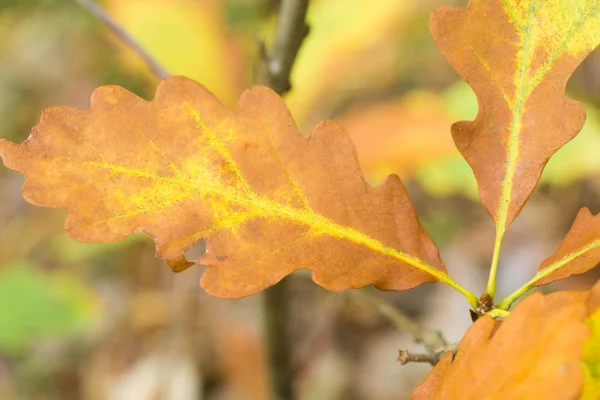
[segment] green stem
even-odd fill
[[[497,317],[504,318],[505,318],[509,316],[510,314],[510,312],[497,308],[495,308],[484,314],[494,318],[499,318]]]
[[[500,302],[497,306],[498,309],[504,310],[508,310],[514,302],[524,295],[528,291],[532,288],[534,283],[540,278],[534,277],[534,278],[529,281],[524,285],[510,294]]]
[[[446,284],[454,289],[463,295],[467,300],[473,309],[476,309],[478,304],[478,297],[470,291],[452,279],[449,275],[445,274],[435,276],[442,282]]]
[[[493,303],[495,294],[496,284],[496,279],[499,262],[499,258],[502,241],[505,229],[500,227],[502,225],[497,225],[493,254],[488,281],[486,292],[491,298]]]

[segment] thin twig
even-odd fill
[[[424,354],[418,353],[420,354],[415,354],[411,353],[407,350],[399,350],[398,355],[397,362],[398,360],[402,366],[410,362],[423,363],[429,363],[433,366],[439,362],[439,358],[437,354],[429,354],[431,353]]]
[[[260,72],[258,80],[270,87],[278,93],[283,94],[291,89],[290,76],[291,70],[299,50],[303,42],[309,31],[309,28],[306,22],[306,16],[309,0],[282,0],[277,24],[275,34],[273,45],[270,49],[263,49],[263,55],[265,65]]]
[[[124,43],[128,46],[141,57],[151,70],[159,79],[166,79],[170,74],[152,57],[119,25],[97,4],[92,0],[75,0],[78,4],[105,25]]]
[[[415,322],[407,315],[399,309],[395,307],[379,296],[368,293],[364,290],[354,290],[348,291],[349,295],[353,296],[356,300],[362,304],[368,303],[374,309],[391,321],[398,330],[410,334],[416,343],[422,343],[430,354],[435,354],[441,348],[447,347],[447,342],[439,331],[432,331],[425,328]]]
[[[398,360],[402,366],[410,362],[424,363],[428,363],[434,366],[438,363],[446,352],[451,351],[454,355],[458,348],[458,344],[454,343],[446,346],[433,353],[410,353],[407,349],[399,350],[397,361]]]

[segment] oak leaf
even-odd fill
[[[531,399],[568,400],[576,398],[581,394],[584,383],[584,371],[582,367],[583,348],[592,337],[586,322],[591,313],[600,306],[600,282],[590,291],[557,292],[546,296],[536,293],[526,297],[504,321],[498,322],[487,316],[480,317],[469,329],[462,340],[453,361],[451,353],[447,353],[413,394],[412,400],[472,399],[510,400]]]
[[[584,207],[579,212],[571,228],[555,253],[544,261],[539,268],[538,272],[532,280],[533,286],[539,286],[547,284],[557,280],[566,278],[574,274],[581,274],[593,268],[598,265],[600,258],[600,214],[592,215],[589,209]]]
[[[590,102],[583,102],[586,113],[586,120],[582,129],[576,137],[570,141],[552,156],[544,168],[542,175],[538,184],[562,189],[566,189],[573,183],[589,177],[596,176],[600,168],[600,157],[596,157],[600,152],[600,109]],[[453,152],[445,157],[441,157],[422,165],[417,169],[415,177],[424,190],[438,197],[445,197],[455,195],[463,195],[476,201],[479,197],[477,187],[477,183],[472,170],[459,152]],[[442,93],[446,101],[453,105],[453,113],[459,116],[453,120],[473,119],[477,113],[477,100],[472,91],[463,80],[456,84],[451,86]],[[350,127],[342,120],[342,124],[351,133]],[[360,158],[361,150],[357,143],[357,147]]]
[[[430,25],[435,41],[451,64],[475,91],[479,104],[479,113],[473,122],[462,121],[452,125],[452,133],[455,143],[474,171],[478,183],[481,200],[502,233],[518,214],[533,191],[549,158],[561,147],[576,135],[583,126],[585,115],[581,104],[565,99],[565,89],[567,81],[577,66],[600,42],[600,3],[596,0],[522,0],[472,0],[466,8],[441,7],[432,14]]]
[[[224,297],[238,297],[255,293],[275,283],[293,271],[303,268],[311,269],[315,282],[329,289],[336,290],[373,284],[382,289],[402,290],[447,276],[436,247],[419,223],[403,185],[395,175],[377,187],[370,187],[363,179],[353,145],[343,128],[333,121],[325,121],[317,126],[308,140],[301,136],[280,97],[266,87],[255,87],[242,94],[236,111],[229,110],[201,85],[187,78],[171,77],[160,83],[154,101],[148,102],[117,86],[105,86],[94,91],[89,110],[60,107],[47,109],[27,140],[22,145],[0,140],[0,153],[6,166],[26,175],[23,191],[24,198],[35,205],[70,209],[65,227],[72,238],[86,242],[104,242],[121,240],[136,231],[143,231],[155,239],[158,254],[177,272],[194,264],[184,258],[184,252],[202,238],[207,239],[207,254],[196,262],[208,266],[200,282],[209,293]]]

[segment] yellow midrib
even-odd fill
[[[201,117],[199,113],[195,110],[191,104],[187,103],[190,114],[196,122],[196,127],[203,133],[203,137],[207,139],[208,143],[226,163],[230,168],[233,174],[242,185],[247,194],[251,194],[252,190],[240,169],[223,142],[218,137],[214,131],[206,123]]]
[[[505,166],[505,176],[503,180],[502,185],[497,221],[497,230],[501,235],[506,228],[507,215],[510,204],[514,173],[515,175],[517,161],[520,153],[519,148],[519,136],[522,125],[523,108],[530,89],[526,87],[527,74],[532,43],[532,26],[534,14],[534,6],[532,1],[530,7],[523,45],[520,49],[521,53],[520,62],[520,68],[517,69],[517,73],[515,85],[517,90],[513,106],[507,104],[510,108],[512,117],[509,136],[507,142],[507,160]]]
[[[230,167],[237,178],[244,186],[248,200],[234,193],[228,197],[229,190],[218,190],[214,193],[239,204],[248,204],[252,209],[262,210],[268,214],[275,214],[308,226],[317,234],[326,234],[334,237],[343,238],[371,249],[379,253],[391,256],[417,268],[425,271],[441,280],[446,274],[410,255],[396,250],[354,229],[337,225],[330,220],[314,212],[308,204],[308,200],[287,169],[286,163],[281,162],[285,167],[290,182],[303,205],[304,209],[300,210],[270,200],[255,194],[235,161],[224,144],[213,130],[202,118],[200,114],[191,104],[187,103],[190,114],[194,119],[198,128],[205,134],[211,146],[225,161]],[[268,133],[273,146],[275,141],[270,131]]]
[[[202,197],[206,194],[211,194],[219,196],[228,202],[246,206],[251,209],[256,210],[256,217],[281,217],[310,227],[312,232],[316,235],[322,234],[346,240],[366,247],[378,253],[392,257],[430,274],[443,281],[447,274],[425,263],[418,258],[385,245],[379,241],[352,228],[339,225],[325,217],[311,210],[299,210],[287,205],[256,195],[253,191],[251,195],[237,193],[235,190],[229,190],[220,185],[211,184],[207,182],[200,184],[187,180],[157,175],[144,170],[129,168],[114,164],[95,162],[80,162],[91,167],[106,169],[113,173],[160,181],[178,186],[187,191],[193,190]],[[146,209],[140,212],[129,213],[114,217],[104,222],[116,219],[130,217],[141,213],[155,211]]]
[[[569,254],[558,261],[557,262],[538,272],[531,281],[531,286],[537,282],[547,277],[554,272],[581,256],[588,252],[600,247],[600,239],[597,239],[575,252]]]
[[[506,174],[502,186],[500,202],[498,211],[497,224],[502,232],[506,227],[507,215],[511,199],[513,180],[519,155],[519,135],[522,127],[523,107],[527,98],[546,76],[555,62],[564,52],[573,36],[585,27],[585,18],[583,17],[573,25],[569,31],[563,38],[560,44],[548,59],[539,67],[534,76],[528,78],[530,59],[533,53],[532,48],[533,28],[537,10],[535,2],[531,0],[526,27],[519,25],[514,12],[508,3],[504,0],[504,7],[518,31],[525,33],[523,44],[521,48],[520,66],[517,70],[515,84],[517,91],[514,102],[507,100],[507,104],[512,114],[511,126],[507,146],[508,150],[505,170]],[[590,12],[596,12],[598,5],[594,9]],[[537,5],[542,7],[542,2]]]

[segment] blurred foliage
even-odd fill
[[[38,266],[28,263],[14,263],[0,268],[0,351],[14,355],[21,354],[30,346],[41,339],[62,338],[70,336],[77,333],[95,321],[99,315],[98,300],[93,291],[77,278],[60,271],[54,272],[43,272]]]
[[[374,91],[392,83],[395,67],[399,57],[399,45],[406,22],[411,14],[411,2],[403,0],[371,0],[367,8],[363,2],[350,2],[343,0],[331,0],[329,1],[317,1],[312,4],[307,17],[310,28],[310,33],[300,51],[292,73],[292,90],[286,97],[286,101],[299,125],[304,128],[310,127],[336,109],[347,99],[368,91]]]
[[[188,76],[200,82],[206,82],[206,86],[225,103],[233,106],[241,89],[240,77],[243,73],[239,49],[227,36],[223,10],[216,2],[180,0],[113,0],[105,2],[107,10],[121,26],[127,30],[139,44],[171,74]],[[147,68],[138,57],[132,53],[130,49],[119,43],[125,55],[124,64],[133,63],[132,67],[142,71]]]
[[[128,247],[136,243],[143,243],[148,242],[148,238],[141,234],[132,235],[128,239],[118,242],[113,243],[93,244],[75,242],[66,233],[52,236],[50,244],[55,253],[55,257],[65,264],[80,262],[84,262],[95,259],[105,255],[114,256],[115,252],[123,251]]]

